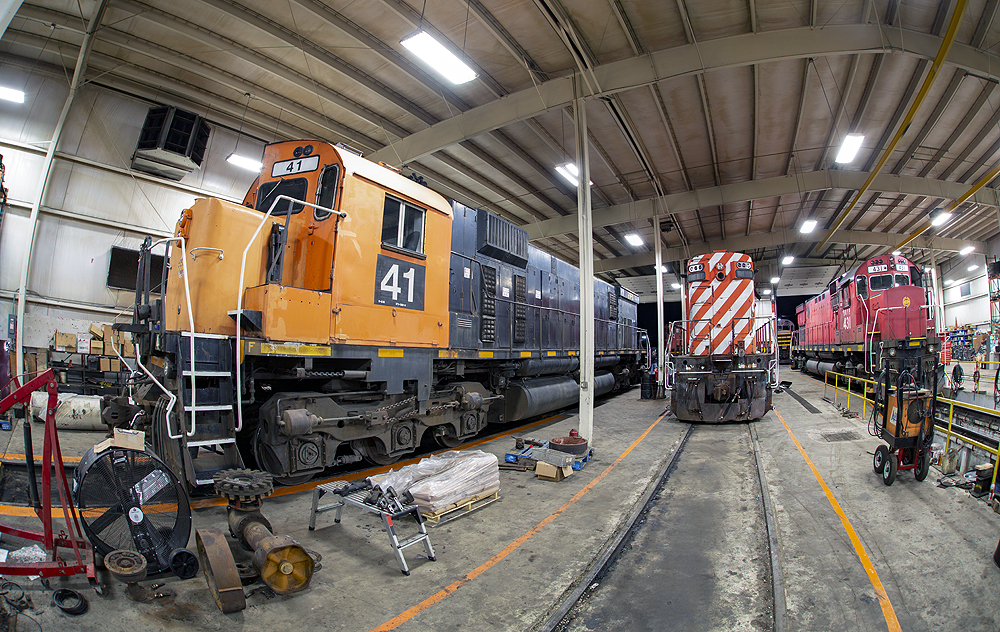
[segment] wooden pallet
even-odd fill
[[[498,500],[498,492],[487,494],[483,494],[467,498],[458,503],[454,503],[446,507],[434,512],[421,512],[422,516],[428,521],[436,526],[452,520],[488,505]]]

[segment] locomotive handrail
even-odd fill
[[[336,217],[335,225],[348,216],[345,212],[338,212],[330,208],[296,199],[287,195],[277,195],[268,210],[264,215],[243,251],[242,256],[237,294],[236,325],[236,388],[237,404],[236,408],[237,418],[235,431],[240,432],[242,428],[242,365],[243,357],[241,343],[242,317],[242,302],[244,291],[244,285],[246,261],[248,252],[279,201],[288,199],[289,203],[288,213],[290,217],[294,204],[299,204],[323,211],[328,211],[331,215]],[[193,322],[192,324],[192,394],[194,390],[194,368],[193,364],[194,350]],[[192,403],[192,424],[194,414]]]
[[[186,241],[183,236],[179,236],[161,239],[152,243],[149,247],[150,252],[156,245],[179,241],[182,253],[181,261],[184,269],[179,273],[184,281],[185,295],[190,331],[190,366],[192,375],[190,429],[187,433],[189,437],[195,435],[196,425],[196,390],[194,386],[195,357],[194,334],[195,330],[189,280],[186,257],[187,256]],[[153,380],[156,385],[170,397],[165,416],[166,431],[169,438],[175,440],[180,439],[186,434],[182,428],[176,436],[170,430],[170,414],[176,402],[176,396],[165,388],[140,361],[137,352],[136,357],[136,364]]]
[[[905,310],[909,310],[912,308],[901,306],[895,306],[891,307],[884,307],[880,308],[876,311],[870,334],[867,330],[867,324],[866,322],[865,343],[865,370],[874,374],[874,363],[869,367],[868,361],[871,354],[869,350],[874,343],[874,336],[876,332],[876,328],[879,315],[884,311]],[[914,308],[918,311],[922,309],[926,309],[930,310],[933,306],[925,304]]]

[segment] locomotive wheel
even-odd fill
[[[875,451],[873,459],[873,468],[875,473],[881,474],[883,469],[888,452],[887,446],[883,445],[878,446]]]
[[[272,447],[262,440],[264,426],[260,426],[254,434],[252,441],[252,450],[254,458],[260,468],[272,475],[274,483],[283,486],[292,486],[306,483],[314,477],[317,472],[312,472],[289,476],[282,476],[275,473],[276,470],[281,471],[280,462],[274,454]]]
[[[889,453],[885,461],[882,471],[882,475],[883,483],[887,486],[891,486],[895,480],[897,472],[897,455]]]
[[[369,438],[361,440],[360,445],[365,457],[374,464],[382,466],[392,465],[399,460],[400,456],[391,456],[385,453],[382,441],[376,438]]]
[[[438,445],[445,448],[456,448],[462,444],[462,440],[455,435],[454,430],[451,426],[446,426],[442,432],[435,432],[433,438]]]
[[[914,472],[917,481],[924,481],[930,469],[930,456],[927,450],[922,450],[917,459],[917,466]]]

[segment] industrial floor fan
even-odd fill
[[[112,447],[97,454],[92,447],[82,458],[75,475],[75,495],[84,530],[95,549],[102,557],[120,549],[138,552],[146,559],[149,575],[169,570],[184,580],[194,577],[198,571],[198,557],[186,548],[192,529],[192,515],[186,489],[168,466],[148,451]]]

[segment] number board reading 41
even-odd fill
[[[422,311],[424,307],[425,273],[425,266],[379,254],[377,261],[375,280],[375,304]]]

